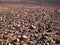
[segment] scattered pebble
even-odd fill
[[[39,8],[21,8],[11,7],[7,7],[8,8],[8,12],[6,8],[5,10],[5,7],[2,7],[4,10],[4,13],[3,10],[1,9],[0,9],[1,11],[2,10],[1,12],[0,10],[0,41],[0,45],[55,45],[59,44],[60,45],[60,35],[59,37],[60,33],[60,30],[59,32],[60,28],[60,22],[58,21],[60,21],[59,17],[60,13],[59,15],[60,12],[56,11],[58,12],[56,13],[55,9],[51,8],[47,8],[43,7]],[[58,10],[60,10],[59,8]]]

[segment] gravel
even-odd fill
[[[9,11],[7,11],[7,9],[2,10],[1,8],[2,11],[0,11],[0,45],[58,45],[59,44],[60,45],[60,11],[57,10],[60,10],[58,7],[58,9],[54,8],[48,8],[44,7],[36,8],[17,8],[13,7],[13,8],[8,7]],[[6,7],[1,7],[4,8]]]

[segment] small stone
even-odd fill
[[[60,39],[57,39],[55,40],[56,44],[60,44]]]
[[[37,28],[33,25],[29,27],[29,29],[33,29]]]
[[[1,22],[3,19],[1,16],[0,18]]]
[[[17,39],[16,39],[14,40],[13,41],[13,42],[17,42]]]
[[[1,32],[0,32],[1,35],[3,33]]]
[[[21,42],[20,45],[23,45]]]
[[[33,28],[37,28],[33,25],[32,26]]]
[[[46,38],[47,37],[43,36],[42,35],[41,40],[45,40]]]
[[[16,25],[19,27],[20,27],[20,24]]]
[[[3,40],[0,40],[0,44],[2,41]]]
[[[23,37],[18,38],[20,39],[21,42],[23,39]]]
[[[3,35],[3,39],[6,40],[7,40],[7,36]]]
[[[16,26],[15,27],[14,26],[15,30],[20,30],[20,27]]]
[[[46,30],[47,30],[51,28],[49,23],[47,26],[46,24]]]
[[[27,36],[23,36],[24,40],[25,39],[29,38]]]
[[[48,36],[48,34],[44,34],[41,36]]]
[[[11,45],[10,42],[9,45]]]
[[[52,32],[52,30],[48,29],[47,32]]]
[[[50,45],[48,42],[47,45]]]
[[[32,27],[32,26],[28,28],[30,29],[35,29]]]
[[[60,35],[60,33],[55,33],[58,35]]]
[[[55,33],[58,35],[60,35],[60,31],[59,31]]]
[[[17,39],[18,42],[21,40]]]

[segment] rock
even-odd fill
[[[48,29],[47,32],[52,32],[52,30],[50,29]]]
[[[34,29],[31,25],[29,28],[30,29]]]
[[[14,26],[15,30],[20,30],[20,27],[16,26],[15,27]]]
[[[37,27],[33,25],[31,26],[35,29]]]
[[[22,36],[25,41],[26,39],[27,41],[28,37],[24,35],[25,36]]]
[[[56,33],[56,35],[60,35],[60,31],[59,29]]]
[[[1,22],[3,19],[3,17],[0,17]]]
[[[48,42],[47,45],[50,45]]]
[[[56,44],[60,44],[60,39],[56,39],[55,42]]]

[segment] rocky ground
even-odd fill
[[[23,8],[25,7],[21,8],[9,7],[1,7],[0,5],[0,45],[60,45],[60,8],[48,8],[44,7],[36,8]]]

